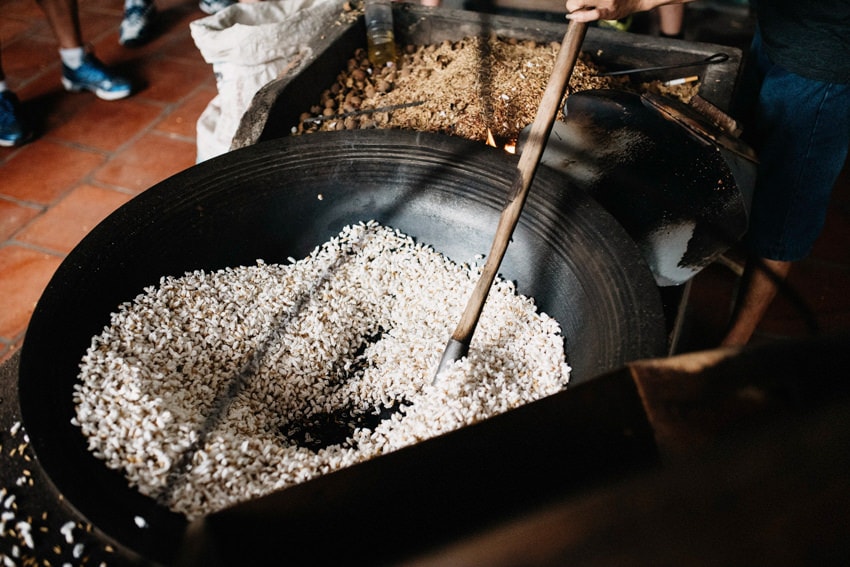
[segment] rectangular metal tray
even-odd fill
[[[243,116],[232,142],[232,150],[266,140],[289,136],[300,115],[319,100],[321,92],[330,86],[356,50],[366,46],[365,25],[361,16],[344,18],[329,26],[326,34],[315,39],[308,47],[311,54],[308,60],[297,68],[268,83],[256,94]],[[732,101],[742,60],[742,52],[738,48],[714,44],[658,38],[649,36],[590,27],[583,44],[583,51],[592,55],[598,63],[611,70],[638,67],[678,64],[703,59],[715,53],[725,53],[730,57],[725,62],[686,69],[687,74],[697,74],[700,78],[699,96],[723,110],[728,110]],[[494,34],[498,37],[561,43],[566,29],[566,21],[562,24],[528,18],[492,15],[475,12],[395,3],[393,7],[396,39],[401,44],[424,45]],[[672,71],[642,74],[640,80],[664,80],[683,76],[684,69]]]

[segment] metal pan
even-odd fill
[[[22,348],[19,387],[23,419],[39,461],[67,502],[119,544],[151,560],[170,563],[187,522],[129,487],[121,474],[108,469],[87,451],[84,438],[73,424],[72,390],[81,356],[121,302],[132,300],[145,286],[156,284],[162,276],[253,263],[258,257],[273,262],[303,256],[350,223],[373,219],[401,230],[455,259],[467,260],[487,250],[516,165],[516,158],[499,150],[458,138],[411,132],[377,130],[320,134],[276,140],[241,149],[195,166],[156,185],[124,205],[94,229],[66,258],[45,290],[35,310]],[[520,292],[534,297],[540,308],[561,322],[575,383],[585,382],[630,360],[661,355],[665,350],[664,325],[658,290],[638,250],[619,224],[585,193],[571,188],[560,174],[541,167],[500,273],[517,283]],[[148,527],[140,528],[134,520],[144,516]]]
[[[745,144],[721,131],[693,108],[668,97],[607,89],[581,91],[566,98],[564,122],[556,123],[541,162],[561,171],[572,185],[586,191],[620,222],[640,248],[660,287],[684,284],[737,242],[746,230],[756,166],[755,154]],[[522,135],[519,148],[523,148]]]

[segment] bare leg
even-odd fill
[[[777,293],[778,287],[775,279],[783,280],[787,277],[791,267],[791,262],[762,259],[762,267],[755,266],[753,261],[748,262],[742,281],[743,288],[739,296],[728,332],[722,341],[720,346],[742,346],[747,344],[761,321]],[[774,274],[775,278],[764,271],[769,270]]]
[[[37,0],[41,8],[44,12],[51,27],[58,41],[60,48],[65,49],[83,47],[82,35],[80,29],[77,0]]]
[[[684,4],[670,4],[657,7],[659,19],[659,28],[662,35],[670,37],[677,37],[681,35],[682,31],[685,7]]]
[[[114,74],[110,71],[86,49],[82,39],[77,0],[36,0],[45,14],[59,44],[59,54],[62,61],[62,83],[66,90],[76,92],[85,90],[93,92],[102,100],[118,100],[131,94],[132,86],[129,81]]]

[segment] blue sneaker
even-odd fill
[[[9,147],[22,144],[28,140],[30,136],[30,132],[22,120],[19,101],[15,94],[7,90],[0,93],[0,146],[5,147]]]
[[[147,0],[141,0],[129,5],[125,5],[124,16],[119,29],[119,43],[124,46],[129,47],[135,47],[140,46],[150,40],[153,35],[156,10],[154,3]]]
[[[82,64],[76,69],[72,69],[63,64],[63,72],[62,83],[66,90],[77,92],[84,90],[90,91],[103,100],[116,100],[124,98],[130,95],[132,91],[130,82],[111,73],[92,54],[86,54]]]
[[[205,13],[211,15],[215,14],[224,9],[236,3],[236,0],[199,0],[199,8]]]

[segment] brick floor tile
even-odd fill
[[[94,173],[94,179],[103,184],[121,187],[136,192],[140,192],[151,187],[160,181],[195,164],[196,148],[194,143],[152,133],[144,136],[117,155]]]
[[[17,90],[24,84],[53,65],[58,69],[60,59],[54,42],[46,39],[27,37],[27,41],[17,41],[7,45],[3,44],[2,53],[2,60],[3,70],[10,88]]]
[[[0,241],[7,240],[34,218],[39,215],[43,210],[39,207],[21,205],[5,199],[0,199]]]
[[[41,204],[51,204],[83,179],[95,168],[105,161],[104,155],[97,153],[74,148],[48,140],[38,140],[23,148],[0,167],[0,194],[24,201]]]
[[[74,189],[60,201],[28,226],[17,236],[16,240],[66,254],[72,250],[90,230],[111,213],[130,199],[130,195],[113,190],[84,184]]]
[[[138,135],[156,121],[162,111],[161,107],[136,101],[131,98],[117,101],[105,101],[95,98],[91,103],[81,108],[63,124],[49,133],[50,138],[74,143],[104,151],[114,151]]]
[[[0,337],[12,342],[24,332],[37,302],[50,279],[62,260],[61,256],[53,255],[14,245],[0,246],[0,295],[3,299],[3,309],[0,309]]]
[[[206,86],[201,88],[183,102],[161,120],[154,128],[158,131],[194,139],[196,135],[198,118],[210,102],[217,94],[214,86]]]
[[[24,35],[25,32],[28,32],[31,26],[31,22],[24,20],[18,18],[16,14],[8,13],[4,11],[0,16],[0,38],[6,44],[15,40]],[[14,17],[5,17],[8,15]]]
[[[138,94],[139,98],[165,103],[174,103],[182,100],[196,89],[211,76],[211,70],[197,63],[192,63],[180,60],[161,59],[147,61],[138,67],[137,71],[146,86]]]

